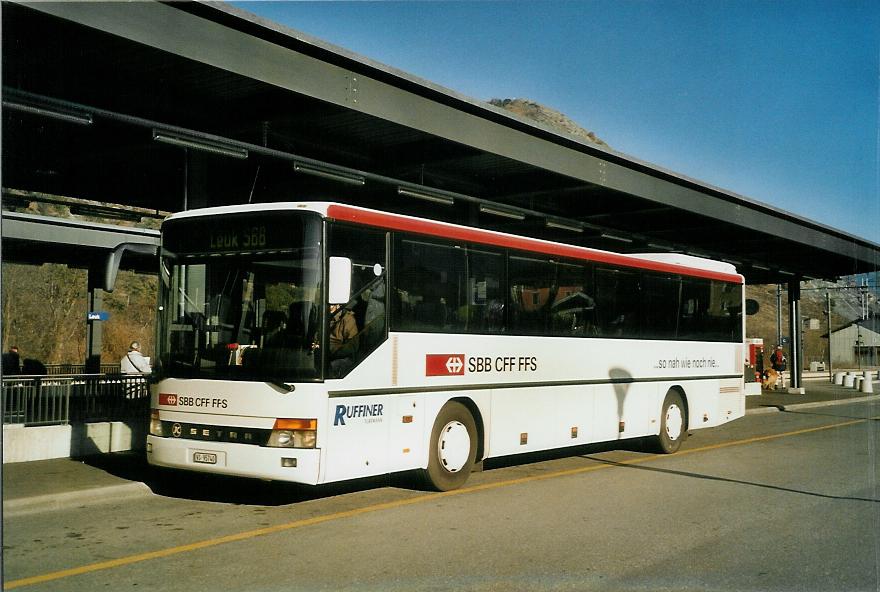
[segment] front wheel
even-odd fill
[[[675,390],[670,390],[665,397],[661,413],[661,423],[659,435],[652,437],[651,442],[652,448],[661,453],[670,454],[678,451],[682,443],[687,438],[687,418],[681,394]]]
[[[467,480],[474,466],[477,447],[477,431],[475,422],[471,413],[463,404],[450,400],[440,411],[434,423],[431,435],[428,466],[422,473],[423,480],[430,486],[439,491],[447,491],[461,487]]]

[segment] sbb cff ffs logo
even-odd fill
[[[180,396],[175,394],[159,393],[159,405],[168,406],[193,407],[205,408],[209,407],[217,409],[228,409],[228,399],[206,397]]]
[[[462,376],[468,373],[472,374],[489,373],[534,373],[538,371],[538,358],[534,356],[499,356],[495,357],[485,356],[467,356],[463,354],[426,354],[426,376]]]
[[[178,402],[178,398],[176,394],[159,393],[159,404],[162,405],[173,406],[177,406]]]
[[[459,376],[465,374],[465,354],[426,354],[426,376]]]

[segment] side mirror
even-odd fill
[[[752,299],[746,299],[745,304],[745,311],[747,316],[755,315],[759,310],[759,304],[756,300]]]
[[[328,293],[329,299],[328,304],[344,304],[348,302],[351,294],[352,262],[349,258],[343,257],[329,257],[329,276]]]

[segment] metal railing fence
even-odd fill
[[[46,371],[47,375],[53,376],[58,375],[82,375],[87,374],[86,368],[86,364],[79,364],[65,363],[63,364],[45,364]],[[114,364],[101,364],[99,372],[107,375],[120,374],[120,363]]]
[[[61,376],[24,376],[2,377],[2,411],[4,424],[23,424],[27,426],[52,425],[62,425],[72,422],[101,421],[113,421],[146,417],[149,407],[149,389],[146,377],[138,375],[106,374],[76,374]]]
[[[18,376],[14,378],[3,378],[2,382],[3,424],[48,425],[67,424],[69,420],[69,406],[72,378],[68,377]]]

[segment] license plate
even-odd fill
[[[212,464],[217,464],[217,453],[197,452],[193,452],[193,463]]]

